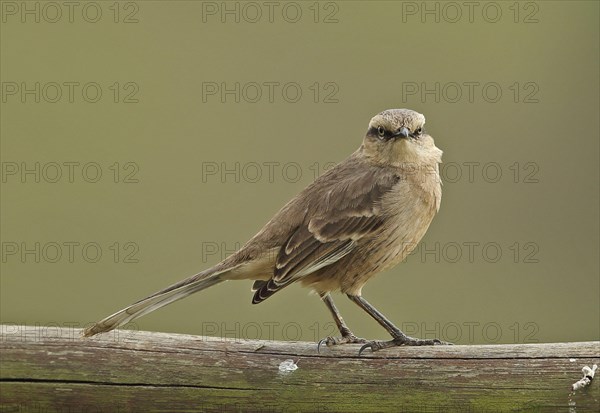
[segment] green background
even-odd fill
[[[292,7],[279,2],[271,23],[262,1],[262,18],[253,23],[255,8],[231,1],[227,7],[238,8],[241,17],[203,14],[203,7],[222,7],[221,2],[143,1],[119,4],[116,24],[113,2],[98,2],[103,17],[95,24],[84,20],[81,3],[70,23],[67,15],[53,23],[54,12],[39,1],[40,21],[3,8],[1,35],[1,158],[3,165],[1,232],[4,252],[13,246],[46,249],[37,263],[33,255],[4,255],[1,273],[0,322],[81,327],[217,262],[223,254],[248,240],[283,204],[314,179],[315,172],[343,159],[358,147],[371,117],[386,108],[408,107],[427,115],[427,129],[444,153],[443,203],[419,250],[399,266],[373,279],[362,294],[393,321],[418,337],[440,337],[459,343],[502,343],[598,340],[600,332],[599,241],[599,2],[554,1],[518,3],[496,2],[503,15],[493,24],[494,13],[479,2],[470,21],[465,7],[459,20],[445,3],[426,3],[441,16],[408,14],[406,7],[423,7],[421,3],[342,1],[318,4],[319,15],[315,23],[315,2],[297,2],[303,14],[296,24]],[[258,306],[251,304],[250,282],[227,282],[135,321],[136,329],[236,337],[316,340],[333,332],[330,316],[317,297],[294,285]],[[263,84],[263,97],[254,103],[251,85],[236,103],[232,96],[202,96],[207,81],[226,85],[272,82],[300,84],[303,96],[295,103],[277,87],[272,103]],[[336,300],[346,321],[359,337],[386,338],[385,331],[339,294]],[[52,104],[51,82],[96,82],[104,93],[97,103],[86,102],[78,87],[71,103],[66,95]],[[77,167],[72,184],[66,176],[51,184],[53,162],[98,163],[104,173],[97,183],[86,182]],[[50,175],[36,183],[33,176],[7,173],[12,166],[33,168],[36,162]],[[83,259],[81,245],[92,242],[102,246],[102,257],[94,264]],[[40,82],[40,99],[5,92],[12,85],[33,88]],[[233,169],[238,164],[239,175],[202,175],[214,166]],[[51,244],[62,244],[62,259],[52,262]],[[498,85],[503,96],[494,103],[495,89],[482,90],[486,84]],[[136,103],[124,103],[125,95],[137,86]],[[71,263],[65,242],[79,243]],[[478,82],[471,100],[464,82]],[[434,89],[437,82],[441,96],[420,93],[421,89]],[[115,264],[111,246],[117,241],[121,252]],[[121,173],[115,183],[112,165],[118,162]],[[133,247],[135,263],[123,262]],[[316,102],[311,86],[317,82],[320,92]],[[268,180],[268,162],[278,162]],[[137,182],[122,182],[131,170]],[[405,88],[417,86],[419,93],[408,95]],[[202,253],[217,244],[218,254]],[[119,83],[117,103],[111,85]],[[330,91],[334,102],[323,102]],[[455,99],[456,84],[463,94]],[[493,263],[498,246],[502,255]],[[494,183],[497,170],[503,175]]]

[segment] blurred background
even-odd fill
[[[1,53],[1,239],[0,319],[2,323],[82,327],[179,280],[211,266],[244,244],[281,206],[333,164],[344,159],[359,146],[372,116],[385,109],[406,107],[426,114],[426,127],[444,153],[442,207],[420,246],[404,263],[372,280],[362,294],[407,333],[426,338],[436,337],[462,344],[598,340],[600,335],[599,236],[599,3],[591,2],[441,2],[336,1],[332,2],[239,2],[136,1],[118,3],[2,2]],[[314,341],[337,332],[323,303],[298,285],[291,286],[260,305],[251,305],[251,282],[227,282],[134,321],[132,329],[232,337]],[[360,337],[387,339],[386,332],[344,296],[333,296],[350,328]]]

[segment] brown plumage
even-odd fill
[[[374,351],[393,345],[411,345],[440,344],[439,340],[421,340],[407,337],[361,297],[362,286],[374,275],[399,263],[412,251],[425,233],[441,203],[441,184],[438,169],[442,153],[434,144],[433,139],[423,131],[424,116],[407,108],[383,111],[372,119],[362,144],[351,156],[322,175],[289,202],[251,239],[237,252],[215,266],[156,293],[108,317],[85,330],[84,335],[89,336],[110,330],[167,304],[226,280],[255,279],[253,303],[260,303],[285,287],[297,281],[319,293],[340,328],[341,338],[329,337],[323,341],[329,345],[351,342],[367,343],[353,335],[344,323],[328,293],[338,290],[347,295],[381,324],[394,338],[390,342],[368,342],[360,351],[368,347]]]

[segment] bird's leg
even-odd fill
[[[331,313],[341,334],[341,337],[327,337],[319,341],[318,346],[318,352],[322,344],[329,346],[350,343],[364,343],[368,342],[364,339],[356,337],[346,325],[339,311],[335,305],[331,296],[328,294],[321,294],[321,298]]]
[[[360,296],[348,295],[349,299],[355,303],[372,317],[389,332],[393,339],[389,341],[373,341],[366,344],[359,349],[359,355],[369,347],[373,352],[383,349],[395,346],[407,345],[410,346],[433,345],[445,345],[452,344],[436,339],[421,339],[409,337],[398,328],[373,306]]]

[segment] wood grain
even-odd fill
[[[7,412],[154,412],[165,411],[188,412],[440,412],[600,412],[600,380],[596,379],[588,388],[572,394],[570,386],[582,377],[581,368],[585,365],[600,364],[600,342],[418,347],[400,347],[357,356],[359,345],[348,345],[323,349],[318,355],[315,343],[220,339],[207,337],[123,330],[85,339],[80,337],[80,329],[2,325],[0,339],[0,412]],[[297,361],[298,370],[284,374],[279,372],[278,365],[286,359]]]

